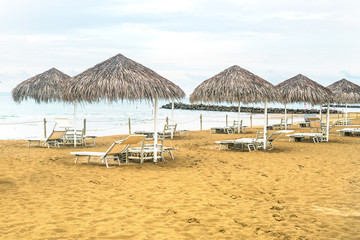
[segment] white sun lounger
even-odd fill
[[[118,161],[118,165],[120,165],[120,156],[127,151],[130,145],[140,143],[142,140],[142,144],[143,146],[146,136],[147,135],[131,135],[126,138],[122,140],[116,141],[114,142],[106,152],[73,152],[69,153],[72,154],[76,156],[75,163],[76,164],[78,160],[79,156],[87,156],[88,158],[88,164],[90,161],[91,157],[99,157],[103,163],[104,160],[105,161],[106,167],[109,168],[108,161],[106,160],[111,159],[115,159]]]
[[[314,143],[319,143],[323,134],[321,133],[293,133],[295,134],[285,135],[289,137],[289,141],[294,140],[296,142],[300,142],[308,138],[311,140],[313,140]]]
[[[339,132],[339,135],[346,136],[357,136],[355,135],[359,136],[360,134],[360,128],[342,128],[344,129],[337,130],[335,130]]]

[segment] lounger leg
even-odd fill
[[[77,164],[78,158],[80,156],[76,155],[75,164]]]
[[[120,166],[120,158],[121,157],[117,156],[118,165]]]
[[[269,142],[270,146],[271,147],[267,150],[271,150],[274,149],[272,142]]]
[[[90,163],[90,160],[91,156],[88,156],[88,163]]]
[[[173,161],[174,159],[174,157],[170,149],[169,148],[169,153],[172,159]]]
[[[105,158],[105,163],[107,168],[109,168],[106,156]]]

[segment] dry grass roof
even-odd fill
[[[234,103],[241,102],[246,104],[249,103],[255,103],[267,101],[276,101],[277,97],[277,92],[273,85],[260,77],[236,65],[231,67],[206,80],[199,85],[190,96],[190,102],[227,102]]]
[[[37,103],[44,102],[54,102],[62,100],[62,89],[65,83],[71,79],[71,77],[52,67],[51,69],[43,73],[37,75],[31,78],[24,81],[16,86],[12,91],[12,96],[15,102],[20,102],[29,98],[34,99]]]
[[[306,102],[310,103],[314,105],[322,104],[331,102],[333,93],[328,89],[319,84],[305,76],[300,74],[299,74],[291,78],[282,82],[275,87],[279,90],[280,97],[280,101],[284,103],[295,103]]]
[[[120,54],[110,58],[79,74],[74,77],[65,88],[64,96],[67,101],[77,101],[96,102],[102,100],[112,101],[125,100],[133,101],[147,99],[152,101],[156,96],[160,99],[179,99],[185,97],[185,94],[181,88],[175,84],[161,76],[152,70]]]
[[[340,81],[335,82],[327,87],[329,89],[334,93],[333,102],[338,103],[347,103],[349,104],[360,103],[360,86],[345,79],[338,80]]]

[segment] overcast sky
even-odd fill
[[[180,86],[187,94],[191,93],[198,84],[231,66],[238,65],[275,84],[290,78],[300,73],[326,86],[344,77],[360,85],[360,2],[353,0],[294,0],[290,1],[286,0],[220,0],[183,0],[179,1],[163,0],[144,1],[140,0],[13,0],[0,0],[0,92],[10,91],[19,83],[35,75],[54,67],[67,74],[73,76],[119,53],[150,68]]]

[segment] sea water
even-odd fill
[[[84,124],[84,119],[86,119],[86,135],[102,136],[128,134],[129,132],[129,118],[130,124],[131,132],[140,131],[154,131],[154,107],[153,103],[144,100],[140,102],[116,102],[84,103],[76,105],[77,118],[76,123],[77,129],[82,129]],[[19,104],[14,102],[10,93],[0,93],[0,139],[19,139],[40,138],[44,138],[44,117],[46,121],[47,136],[51,133],[54,128],[58,129],[55,123],[55,118],[68,118],[73,125],[74,115],[74,105],[67,103],[37,103],[33,100],[25,100]],[[174,109],[174,122],[177,123],[177,128],[185,130],[200,130],[200,113],[202,116],[202,129],[209,129],[212,127],[222,127],[226,125],[226,114],[228,117],[228,124],[231,126],[233,121],[238,119],[238,112],[199,111]],[[159,108],[170,101],[159,101],[158,121],[157,130],[162,132],[167,116],[171,124],[171,110]],[[252,126],[264,125],[264,114],[252,114]],[[243,125],[250,126],[250,113],[241,113],[241,118],[243,121]],[[268,124],[280,123],[280,119],[271,114]],[[303,121],[303,116],[295,116],[293,122]],[[291,105],[289,108],[304,108],[303,104]],[[280,104],[270,104],[270,107],[284,107]],[[185,99],[181,102],[188,103],[188,99]],[[261,103],[256,105],[256,107],[262,107]]]

